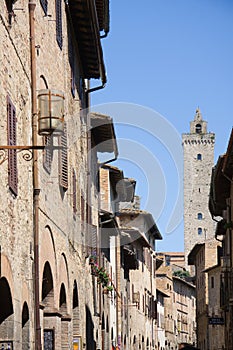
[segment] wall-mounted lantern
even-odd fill
[[[38,134],[42,136],[47,136],[53,134],[53,136],[59,136],[63,133],[64,119],[64,93],[57,90],[45,89],[39,91],[38,96]]]

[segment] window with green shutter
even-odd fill
[[[8,150],[8,180],[9,188],[14,195],[18,195],[18,181],[17,160],[17,156],[16,149],[10,149],[12,150]],[[7,96],[7,131],[8,145],[12,146],[16,145],[16,110],[9,96]]]

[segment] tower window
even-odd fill
[[[198,213],[197,216],[198,220],[202,220],[203,218],[203,217],[202,213]]]
[[[197,160],[202,160],[202,154],[198,153],[200,154],[197,154]]]
[[[202,128],[201,124],[196,124],[196,133],[198,133],[198,134],[202,132]]]
[[[198,235],[201,235],[202,233],[202,228],[199,227],[198,230]]]

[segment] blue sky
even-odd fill
[[[164,133],[159,141],[159,131],[152,126],[151,135],[148,131],[151,121],[146,112],[141,114],[146,130],[142,127],[132,127],[133,119],[128,118],[131,112],[131,106],[135,105],[155,111],[155,120],[159,114],[180,135],[189,131],[189,121],[194,118],[195,110],[199,106],[204,119],[208,121],[208,131],[216,133],[215,162],[219,154],[225,152],[232,126],[233,102],[233,0],[148,0],[144,2],[136,0],[118,1],[111,0],[110,5],[110,32],[107,38],[102,40],[108,81],[106,87],[102,90],[92,93],[91,102],[94,106],[102,104],[111,105],[116,102],[126,106],[125,122],[116,123],[116,133],[119,140],[120,159],[113,164],[123,169],[126,176],[137,179],[137,193],[142,197],[142,207],[152,212],[165,239],[157,244],[157,249],[165,251],[183,251],[183,229],[182,220],[173,232],[167,234],[167,225],[179,191],[179,180],[177,174],[177,167],[174,161],[174,150],[166,146],[167,137]],[[137,160],[137,147],[142,148],[142,155],[140,161]],[[146,154],[145,158],[151,167],[143,163],[144,153]],[[114,106],[112,118],[117,119]],[[106,113],[111,113],[111,108],[106,108]],[[136,147],[131,147],[135,141]],[[180,152],[179,145],[176,152]],[[105,112],[105,107],[100,110]],[[152,199],[149,192],[153,193]],[[154,157],[155,161],[150,161]],[[164,200],[164,190],[166,195]]]

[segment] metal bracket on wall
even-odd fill
[[[4,163],[8,158],[8,151],[11,150],[16,150],[18,154],[19,153],[24,152],[23,154],[23,158],[25,161],[29,161],[32,160],[33,156],[33,150],[46,150],[44,149],[60,150],[66,148],[62,146],[49,146],[51,147],[45,146],[18,146],[12,145],[14,146],[8,145],[5,146],[0,146],[0,165]]]

